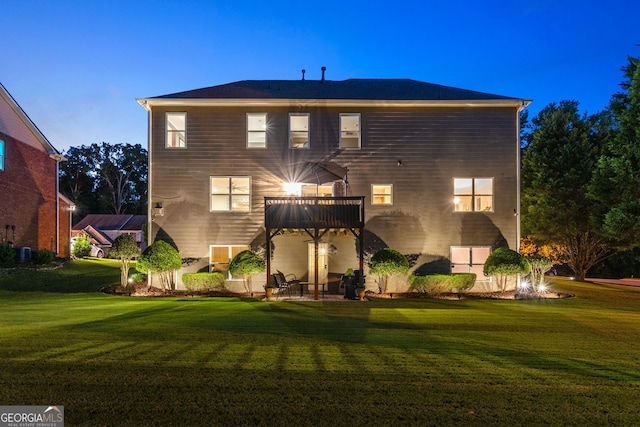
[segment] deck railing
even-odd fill
[[[265,226],[269,229],[280,228],[362,228],[364,224],[364,197],[300,197],[290,196],[288,197],[265,197]]]

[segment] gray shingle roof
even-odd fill
[[[361,100],[394,100],[407,101],[436,100],[453,101],[476,100],[512,100],[520,99],[445,86],[408,79],[349,79],[344,81],[320,80],[247,80],[199,89],[192,90],[155,97],[149,99],[322,99]]]
[[[105,231],[124,230],[141,230],[147,219],[147,215],[111,214],[89,214],[71,228],[74,230],[82,230],[87,226],[91,226],[99,230]]]

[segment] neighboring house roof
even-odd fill
[[[15,139],[39,149],[49,154],[55,161],[65,161],[64,157],[53,146],[18,104],[0,82],[0,99],[5,101],[0,103],[0,132],[10,136]]]
[[[147,105],[175,104],[181,101],[216,100],[239,101],[258,100],[310,100],[391,101],[404,102],[427,101],[436,103],[485,102],[496,102],[519,103],[525,106],[530,102],[526,100],[462,89],[407,79],[349,79],[344,81],[321,80],[248,80],[138,100],[143,107],[148,108]]]
[[[80,232],[83,232],[90,236],[91,239],[91,243],[101,247],[111,247],[113,242],[111,238],[105,234],[100,231],[100,230],[95,228],[90,225],[88,225],[82,229],[74,235],[83,234]]]
[[[111,214],[89,214],[72,227],[74,231],[83,230],[86,226],[91,226],[96,229],[105,231],[120,230],[142,230],[147,220],[147,215]]]

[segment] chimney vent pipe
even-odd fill
[[[326,68],[327,67],[323,66],[321,68],[322,73],[322,77],[321,80],[324,81],[325,81],[325,74]]]

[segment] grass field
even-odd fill
[[[341,425],[527,425],[640,425],[640,289],[554,280],[553,289],[574,294],[576,298],[543,301],[417,300],[381,300],[369,302],[267,302],[230,298],[133,298],[102,295],[98,288],[118,281],[117,264],[107,261],[77,261],[55,271],[0,274],[0,405],[64,405],[66,426],[221,425],[330,426]]]

